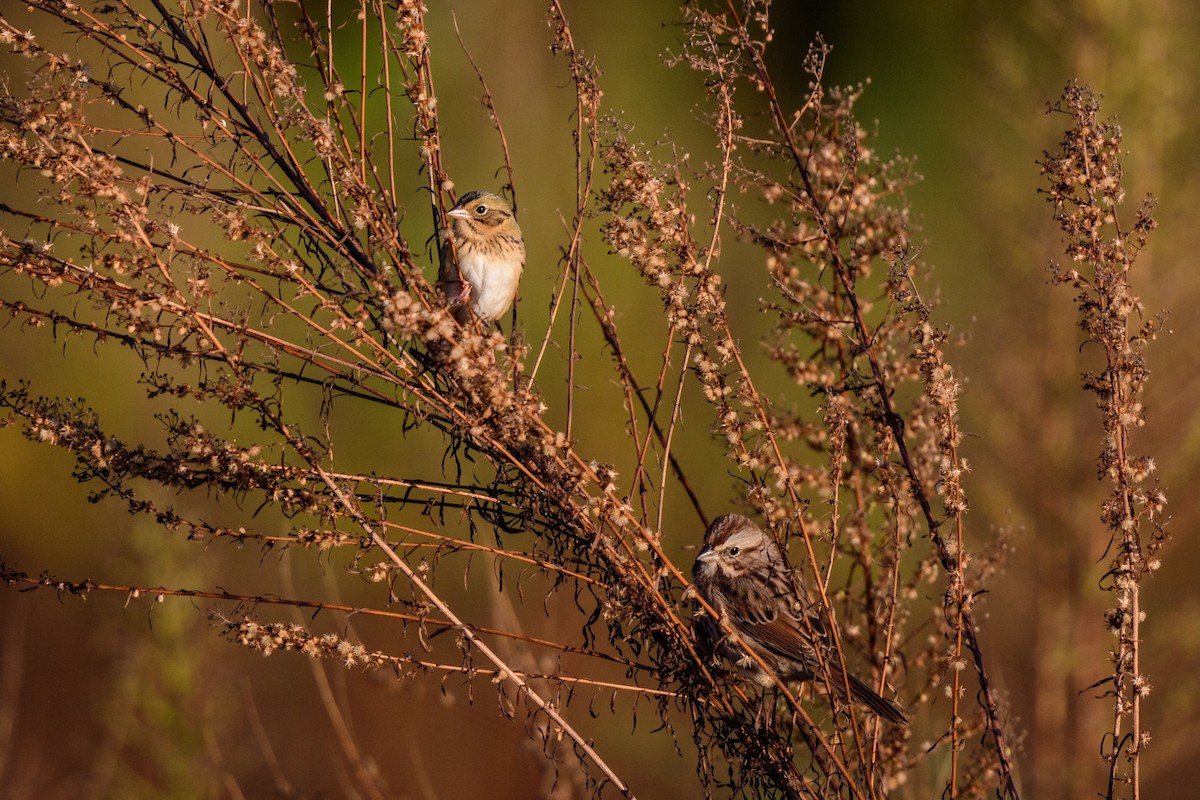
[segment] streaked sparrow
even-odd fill
[[[850,696],[880,717],[894,723],[908,724],[902,711],[855,676],[844,674],[819,618],[804,590],[800,574],[792,572],[773,539],[746,517],[728,513],[714,520],[705,534],[704,546],[693,565],[693,581],[697,592],[737,634],[731,638],[721,625],[702,609],[698,609],[693,622],[699,641],[711,652],[737,663],[743,674],[765,686],[772,683],[770,677],[743,649],[751,649],[784,681],[809,681],[822,672],[822,660],[833,692],[845,700],[847,685]]]
[[[498,195],[483,191],[472,191],[462,196],[448,214],[448,233],[453,242],[453,249],[448,241],[443,244],[437,286],[451,305],[456,320],[461,324],[468,324],[472,313],[486,324],[495,321],[509,309],[514,301],[525,261],[525,250],[521,230],[508,203]]]

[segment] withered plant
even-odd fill
[[[808,89],[800,107],[785,106],[764,57],[773,37],[766,2],[684,5],[681,49],[672,59],[705,86],[712,151],[692,160],[670,142],[639,141],[553,0],[547,40],[575,89],[573,116],[575,207],[565,211],[552,304],[542,324],[458,325],[431,285],[438,233],[459,190],[445,161],[433,58],[462,59],[452,42],[432,41],[421,2],[364,3],[339,18],[333,5],[155,0],[100,5],[31,0],[37,35],[6,11],[0,18],[0,43],[20,58],[0,98],[0,152],[22,192],[0,207],[0,300],[11,332],[90,342],[98,359],[124,345],[145,363],[138,393],[163,404],[161,441],[127,441],[87,401],[43,396],[35,385],[6,374],[0,404],[11,431],[70,452],[91,495],[198,547],[222,547],[230,562],[287,547],[323,563],[341,552],[356,580],[377,584],[366,607],[327,596],[282,596],[177,586],[132,586],[7,562],[2,577],[11,587],[205,601],[214,631],[259,652],[295,651],[476,699],[487,689],[540,746],[559,796],[639,793],[591,729],[611,716],[626,728],[647,711],[696,767],[697,784],[679,795],[879,798],[1017,796],[1003,703],[989,679],[975,602],[993,562],[968,535],[955,376],[909,218],[910,162],[881,156],[853,112],[862,89],[829,87],[823,74],[829,49],[818,39],[802,62]],[[907,710],[912,727],[887,725],[834,697],[827,674],[802,688],[780,682],[767,690],[742,682],[734,665],[704,658],[691,630],[690,560],[708,522],[734,508],[767,526],[804,576],[838,660]],[[1119,598],[1112,761],[1138,752],[1137,586],[1162,538],[1138,540],[1137,521],[1158,521],[1156,495],[1132,487],[1149,469],[1124,450],[1124,431],[1138,423],[1136,361],[1149,330],[1126,352],[1108,322],[1126,291],[1118,280],[1059,273],[1086,292],[1089,333],[1111,353],[1110,371],[1088,382],[1106,401],[1106,469],[1120,485],[1106,515],[1114,532],[1113,586]],[[652,348],[608,297],[639,277],[661,308]],[[365,413],[408,443],[360,462],[338,432]],[[770,322],[758,343],[730,312],[725,287],[735,281],[769,292],[758,309]],[[1109,276],[1137,250],[1147,225],[1140,223],[1085,259]],[[475,66],[514,200],[525,195],[482,66]],[[283,617],[287,605],[341,619],[333,632]],[[606,412],[581,399],[581,384],[617,386]],[[557,637],[529,634],[528,620],[554,609]],[[360,638],[350,623],[376,617],[392,635]],[[685,441],[701,440],[713,459],[680,458]],[[206,495],[209,511],[195,514],[172,496]],[[488,563],[495,585],[470,580],[474,562]],[[727,481],[724,496],[702,496],[715,479]]]
[[[1072,124],[1055,152],[1047,152],[1040,166],[1050,185],[1045,191],[1065,240],[1072,267],[1051,263],[1052,281],[1075,288],[1080,326],[1089,345],[1096,345],[1103,357],[1099,367],[1082,373],[1082,387],[1095,395],[1103,430],[1097,477],[1113,485],[1103,503],[1100,516],[1109,537],[1103,588],[1114,595],[1115,605],[1106,611],[1105,620],[1117,641],[1111,652],[1112,674],[1094,684],[1113,702],[1113,722],[1100,750],[1109,765],[1105,797],[1141,797],[1140,756],[1151,737],[1142,719],[1142,702],[1152,687],[1140,664],[1141,642],[1140,625],[1146,616],[1139,595],[1143,580],[1162,565],[1157,555],[1165,540],[1165,494],[1155,485],[1146,486],[1156,470],[1153,458],[1135,454],[1131,436],[1145,421],[1142,395],[1149,372],[1145,356],[1147,347],[1162,329],[1162,317],[1143,318],[1144,308],[1130,282],[1130,272],[1155,226],[1152,198],[1148,196],[1125,223],[1120,216],[1125,193],[1121,160],[1122,135],[1115,122],[1101,120],[1099,99],[1087,88],[1073,83],[1049,111],[1070,116]]]

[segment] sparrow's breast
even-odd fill
[[[460,270],[463,276],[472,286],[470,302],[473,312],[484,321],[494,321],[507,312],[515,297],[523,266],[522,260],[498,258],[494,255],[471,254],[460,258]]]

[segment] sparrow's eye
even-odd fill
[[[476,214],[482,216],[487,212],[487,208],[485,205],[481,204],[476,206],[475,211]]]
[[[731,557],[735,557],[740,553],[740,548],[736,546],[728,548],[728,553]]]

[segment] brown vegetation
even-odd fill
[[[773,39],[767,4],[685,5],[682,49],[671,58],[705,87],[713,150],[696,159],[671,142],[645,143],[623,119],[557,1],[549,5],[551,45],[574,88],[575,205],[562,221],[550,308],[494,327],[457,323],[434,289],[428,242],[459,194],[444,156],[434,56],[421,3],[362,5],[358,18],[333,21],[306,4],[122,2],[96,7],[32,0],[40,22],[83,54],[66,56],[8,16],[0,17],[0,42],[28,61],[28,85],[10,82],[0,99],[0,151],[22,191],[0,207],[0,302],[14,331],[86,343],[103,360],[122,344],[143,363],[139,393],[157,409],[158,435],[7,375],[0,391],[7,432],[68,451],[93,501],[122,505],[136,522],[262,572],[262,584],[245,592],[193,587],[167,573],[143,584],[60,573],[56,564],[2,564],[7,588],[203,603],[210,630],[264,654],[290,650],[478,702],[485,693],[538,745],[548,796],[639,795],[603,725],[659,727],[696,766],[696,783],[679,796],[880,797],[1017,797],[1017,733],[994,681],[977,602],[998,561],[968,527],[960,391],[904,196],[915,175],[908,160],[882,157],[854,111],[862,89],[829,86],[824,41],[808,49],[803,102],[788,107],[764,56]],[[1138,797],[1146,679],[1139,665],[1140,586],[1163,544],[1162,493],[1146,486],[1154,462],[1131,454],[1128,435],[1143,422],[1144,349],[1159,327],[1141,318],[1128,273],[1152,226],[1148,207],[1121,226],[1120,138],[1087,92],[1072,85],[1058,108],[1072,117],[1066,140],[1042,165],[1074,268],[1055,268],[1054,278],[1077,288],[1084,334],[1104,350],[1106,367],[1084,379],[1103,409],[1111,564],[1114,722],[1103,751],[1111,766],[1107,797]],[[884,724],[855,707],[826,701],[828,675],[802,690],[782,682],[764,691],[699,653],[691,627],[690,563],[708,521],[732,507],[764,524],[803,572],[838,658],[913,718],[912,728]],[[362,599],[345,603],[333,587],[279,588],[271,571],[281,548],[350,572]],[[727,286],[749,274],[770,284],[762,360],[728,308]],[[370,797],[394,793],[363,759],[333,691],[328,711],[342,737],[343,785]],[[652,323],[624,318],[612,293],[625,293],[636,275],[662,311]],[[536,190],[516,179],[501,114],[480,82],[514,201]],[[363,414],[382,447],[344,432]],[[430,343],[451,342],[447,358],[427,359]]]

